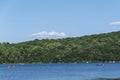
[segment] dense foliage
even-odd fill
[[[96,62],[113,61],[120,61],[120,31],[116,32],[108,33],[93,35],[92,35],[80,37],[73,38],[55,39],[44,39],[40,40],[36,39],[32,41],[23,42],[19,43],[11,43],[11,44],[7,42],[1,43],[0,44],[0,63],[46,63],[69,62],[85,62],[87,61],[92,62]]]

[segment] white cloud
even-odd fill
[[[37,38],[42,37],[40,38],[45,37],[65,37],[67,35],[63,32],[49,32],[43,31],[41,32],[40,32],[32,34],[32,36],[39,37]]]
[[[120,26],[120,21],[114,21],[116,22],[111,22],[110,25],[116,26]]]

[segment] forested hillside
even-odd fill
[[[92,62],[96,62],[113,61],[120,61],[120,31],[116,32],[114,32],[101,34],[93,35],[86,36],[73,38],[55,39],[44,39],[40,40],[36,39],[32,41],[23,42],[19,43],[7,43],[9,42],[0,43],[0,63],[55,63],[62,62],[60,63],[66,62],[64,63],[71,62],[85,62],[87,61]]]

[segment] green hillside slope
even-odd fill
[[[85,62],[87,61],[92,62],[96,62],[113,61],[120,61],[120,31],[115,32],[107,33],[102,34],[92,35],[80,37],[71,38],[57,39],[44,39],[40,40],[36,39],[32,41],[23,42],[14,44],[13,43],[11,44],[7,42],[1,43],[0,44],[0,63],[55,63],[62,62],[60,63],[67,62]]]

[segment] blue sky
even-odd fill
[[[0,0],[0,42],[10,42],[14,43],[19,42],[33,40],[37,38],[41,38],[39,39],[46,38],[54,38],[73,37],[78,37],[86,35],[97,34],[110,32],[115,31],[119,31],[120,29],[120,0]]]

